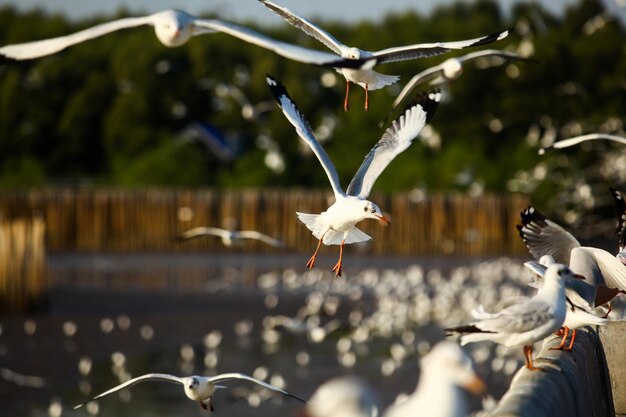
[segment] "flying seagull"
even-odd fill
[[[212,227],[196,227],[186,231],[176,239],[184,241],[200,237],[209,236],[213,236],[220,237],[223,243],[227,247],[231,247],[238,243],[244,239],[258,240],[271,246],[281,248],[285,246],[282,242],[269,236],[254,230],[244,230],[240,231],[230,230]]]
[[[270,50],[286,58],[304,63],[337,67],[342,67],[346,65],[353,67],[359,67],[364,63],[342,59],[334,54],[301,47],[276,40],[246,27],[237,24],[215,19],[203,19],[178,10],[166,10],[145,16],[124,18],[100,24],[69,35],[0,47],[0,57],[10,60],[24,60],[38,58],[56,53],[69,47],[118,30],[147,25],[153,26],[158,40],[167,47],[178,47],[187,42],[192,36],[209,33],[222,32],[247,42]]]
[[[332,162],[314,135],[309,124],[288,94],[284,86],[268,75],[267,82],[271,91],[287,119],[295,127],[298,134],[310,147],[319,160],[327,175],[334,192],[335,203],[320,214],[297,213],[298,217],[319,241],[316,250],[306,265],[310,270],[314,266],[317,254],[322,243],[326,245],[340,245],[339,259],[333,270],[337,276],[341,276],[344,245],[368,240],[372,238],[354,226],[364,219],[374,219],[386,224],[390,223],[389,219],[383,215],[379,207],[367,198],[377,178],[394,158],[409,147],[412,141],[433,116],[442,95],[437,91],[422,95],[417,103],[408,106],[404,114],[385,131],[382,137],[367,155],[345,192],[340,185],[338,175]]]
[[[350,86],[350,82],[357,84],[365,89],[365,110],[369,108],[368,91],[382,88],[398,81],[399,76],[382,74],[371,69],[378,64],[429,57],[445,53],[455,49],[461,49],[484,45],[503,39],[510,33],[511,29],[506,30],[478,38],[460,41],[428,43],[394,47],[372,52],[345,45],[339,41],[332,35],[310,21],[297,15],[285,8],[267,0],[259,0],[267,7],[292,25],[318,40],[335,53],[336,59],[342,58],[346,59],[367,60],[368,62],[351,69],[337,69],[346,79],[346,93],[344,103],[344,110],[347,111],[349,107],[348,99]]]
[[[451,334],[461,334],[461,345],[473,342],[488,340],[510,347],[523,345],[526,362],[526,367],[530,370],[542,370],[533,365],[532,354],[533,349],[532,344],[559,330],[562,326],[566,315],[565,280],[578,277],[566,266],[561,264],[553,264],[546,269],[544,286],[533,297],[512,305],[496,313],[486,313],[481,305],[471,312],[475,320],[469,324],[444,329]]]
[[[135,384],[148,381],[160,381],[181,384],[187,397],[194,401],[198,401],[203,409],[209,409],[213,412],[212,396],[217,389],[226,387],[217,384],[231,380],[247,380],[273,391],[277,392],[305,403],[306,401],[279,388],[265,382],[241,373],[227,373],[211,377],[198,376],[180,377],[168,374],[158,373],[150,373],[132,379],[108,390],[92,398],[88,401],[75,406],[74,409],[78,409],[88,402],[95,400]]]
[[[595,140],[608,140],[616,142],[623,144],[626,144],[626,138],[620,136],[607,134],[597,133],[593,133],[595,134],[590,134],[578,136],[570,138],[555,142],[551,145],[544,148],[540,148],[538,152],[541,155],[550,150],[555,149],[561,149],[573,146],[586,141]]]

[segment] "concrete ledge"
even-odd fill
[[[626,321],[611,321],[608,325],[600,328],[598,332],[605,352],[609,371],[616,414],[626,414]]]
[[[589,327],[578,330],[576,341],[572,352],[549,350],[549,348],[558,346],[561,338],[554,336],[546,337],[534,365],[545,368],[545,371],[530,372],[524,366],[515,376],[508,391],[502,398],[494,411],[488,416],[497,417],[614,417],[615,413],[607,364],[602,344],[596,331]]]

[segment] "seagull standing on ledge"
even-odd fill
[[[383,50],[372,52],[353,47],[346,46],[340,42],[332,35],[306,19],[296,15],[286,8],[267,0],[259,0],[267,7],[292,25],[318,40],[331,50],[338,55],[337,59],[342,58],[349,60],[363,60],[372,61],[357,67],[336,69],[346,78],[346,93],[344,103],[344,110],[348,111],[349,105],[348,101],[350,82],[357,84],[365,89],[365,108],[367,112],[369,105],[368,91],[382,88],[398,81],[399,76],[382,74],[371,69],[378,64],[435,56],[456,49],[485,45],[505,38],[511,31],[510,29],[474,39],[451,42],[442,42],[419,44],[388,48]]]
[[[117,386],[94,397],[90,401],[95,400],[135,384],[147,381],[161,381],[180,384],[183,385],[186,396],[193,401],[199,401],[202,408],[214,411],[212,403],[212,396],[217,389],[226,387],[217,384],[225,381],[237,379],[250,381],[266,388],[306,403],[306,401],[279,388],[265,382],[241,373],[227,373],[211,377],[198,376],[180,377],[168,374],[156,373],[150,373],[132,379]],[[78,409],[87,403],[86,402],[75,406],[74,409]]]
[[[268,75],[267,82],[272,93],[286,117],[295,128],[298,134],[311,148],[325,170],[334,192],[336,202],[321,214],[296,213],[298,217],[319,241],[316,250],[306,265],[310,270],[314,266],[317,254],[322,243],[326,245],[340,245],[339,259],[333,270],[337,276],[341,276],[344,245],[368,240],[372,238],[354,226],[364,219],[374,219],[386,224],[391,221],[384,216],[377,205],[366,199],[379,175],[396,156],[408,148],[413,140],[433,116],[441,97],[438,91],[422,95],[417,103],[408,106],[404,114],[389,127],[378,142],[367,155],[345,192],[341,187],[336,169],[325,151],[315,137],[308,123],[290,97],[282,84]]]
[[[147,25],[153,26],[158,40],[167,47],[177,47],[183,45],[193,36],[208,33],[222,32],[247,42],[270,50],[286,58],[304,63],[336,67],[342,67],[346,65],[352,67],[359,67],[363,64],[363,60],[359,61],[345,60],[335,54],[315,50],[294,45],[276,40],[246,27],[216,19],[203,19],[178,10],[166,10],[145,16],[124,18],[100,24],[69,35],[42,40],[9,45],[0,48],[0,58],[11,60],[24,60],[38,58],[56,53],[71,46],[99,37],[118,30]]]
[[[473,342],[489,340],[509,347],[523,345],[526,362],[526,367],[530,370],[542,370],[533,365],[532,354],[533,349],[532,344],[559,330],[564,322],[566,314],[565,281],[568,279],[581,278],[573,273],[567,266],[560,264],[553,264],[546,269],[544,286],[540,288],[535,296],[520,303],[514,304],[497,313],[486,313],[481,305],[471,312],[476,321],[469,324],[445,329],[449,334],[461,334],[461,345]]]

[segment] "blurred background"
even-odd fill
[[[515,228],[521,210],[531,204],[582,239],[614,252],[616,215],[609,187],[625,189],[626,155],[619,144],[597,141],[539,156],[538,149],[561,139],[596,131],[624,136],[626,93],[625,8],[621,0],[410,2],[291,2],[280,3],[322,25],[344,43],[371,50],[406,44],[467,39],[512,27],[513,33],[491,47],[523,54],[537,62],[494,62],[486,59],[465,65],[463,77],[443,87],[444,99],[429,129],[387,168],[374,187],[372,198],[393,219],[390,228],[366,223],[362,227],[374,240],[347,248],[344,277],[335,280],[329,271],[337,256],[336,247],[324,248],[316,269],[305,273],[304,265],[317,243],[293,212],[320,212],[332,196],[324,172],[273,102],[264,80],[267,72],[284,83],[336,165],[342,184],[347,185],[363,158],[388,126],[378,127],[404,83],[420,71],[468,51],[380,66],[380,72],[401,75],[400,83],[371,93],[369,113],[362,109],[363,90],[354,88],[351,111],[343,113],[344,78],[331,70],[296,63],[223,34],[201,35],[175,49],[163,47],[149,26],[112,33],[39,60],[0,63],[0,409],[3,415],[68,415],[72,405],[129,377],[148,372],[207,373],[238,371],[255,374],[305,397],[323,380],[340,373],[356,373],[376,382],[386,405],[400,392],[412,390],[417,380],[417,358],[442,336],[438,326],[461,322],[476,303],[493,304],[501,299],[528,293],[522,262],[529,258]],[[323,46],[278,18],[256,1],[119,2],[1,1],[0,6],[0,46],[65,35],[101,22],[175,7],[205,17],[231,19],[279,39],[322,50]],[[126,393],[81,412],[90,414],[147,415],[202,412],[172,386],[136,387],[137,400]],[[492,345],[473,347],[472,355],[497,398],[523,359]],[[196,225],[260,231],[284,242],[286,250],[251,241],[230,248],[211,236],[182,243],[175,238]],[[217,413],[247,413],[249,405],[265,408],[259,415],[298,406],[253,390],[231,393],[217,399]],[[297,317],[309,326],[297,331],[266,317]]]

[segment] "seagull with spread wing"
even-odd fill
[[[357,84],[365,89],[365,110],[369,108],[368,91],[382,88],[398,81],[398,76],[379,73],[372,69],[375,65],[384,63],[423,58],[439,55],[453,50],[479,46],[491,43],[505,38],[512,31],[509,29],[478,38],[460,41],[428,43],[394,47],[372,52],[345,45],[339,41],[332,35],[305,18],[298,16],[286,8],[267,0],[259,0],[268,8],[292,25],[324,44],[328,48],[338,55],[336,59],[343,58],[349,60],[367,60],[364,64],[348,69],[337,69],[346,79],[346,93],[344,103],[344,110],[347,111],[349,107],[348,99],[350,86],[350,82]]]
[[[326,245],[340,245],[339,259],[333,270],[337,276],[341,276],[344,245],[368,240],[372,238],[354,226],[364,219],[374,219],[386,224],[390,223],[389,219],[383,215],[379,207],[367,198],[377,178],[394,158],[409,147],[412,141],[432,118],[442,95],[437,91],[422,95],[417,103],[408,106],[404,114],[389,127],[367,155],[345,192],[340,185],[337,172],[331,160],[312,132],[311,127],[288,94],[284,86],[268,75],[267,82],[271,91],[287,119],[295,127],[298,134],[310,147],[319,160],[327,175],[334,192],[335,203],[320,214],[297,213],[298,217],[319,241],[316,250],[306,265],[310,270],[314,266],[317,254],[322,243]]]
[[[541,155],[550,150],[555,149],[561,149],[569,147],[574,146],[581,143],[586,141],[597,140],[607,140],[617,142],[622,144],[626,144],[626,138],[620,136],[608,134],[598,133],[593,133],[574,137],[558,141],[549,146],[539,149],[538,153]]]
[[[269,245],[277,248],[281,248],[285,246],[282,242],[269,236],[254,230],[243,230],[241,231],[229,230],[213,227],[196,227],[186,231],[177,238],[179,240],[184,241],[200,237],[211,236],[215,236],[221,238],[223,244],[227,247],[231,247],[238,243],[244,239],[258,240]]]
[[[174,383],[182,385],[186,396],[193,401],[198,401],[203,409],[208,409],[213,411],[212,397],[215,391],[220,388],[226,388],[218,384],[220,383],[232,380],[244,380],[249,381],[268,389],[277,392],[305,403],[306,401],[281,389],[263,381],[240,373],[227,373],[211,377],[198,376],[180,377],[168,374],[158,373],[149,373],[129,380],[98,395],[90,399],[88,402],[98,399],[112,393],[139,383],[149,381],[160,381]],[[75,406],[74,409],[77,409],[88,403],[86,402]]]
[[[337,67],[342,67],[346,65],[352,67],[360,67],[364,61],[345,60],[335,54],[302,47],[273,39],[265,35],[243,26],[221,20],[200,18],[178,10],[166,10],[145,16],[124,18],[100,24],[69,35],[29,42],[7,45],[0,48],[0,58],[11,60],[21,60],[34,59],[53,54],[74,45],[120,30],[148,25],[153,26],[158,40],[167,47],[177,47],[183,45],[193,36],[209,33],[222,32],[249,43],[268,49],[286,58],[304,63]]]

